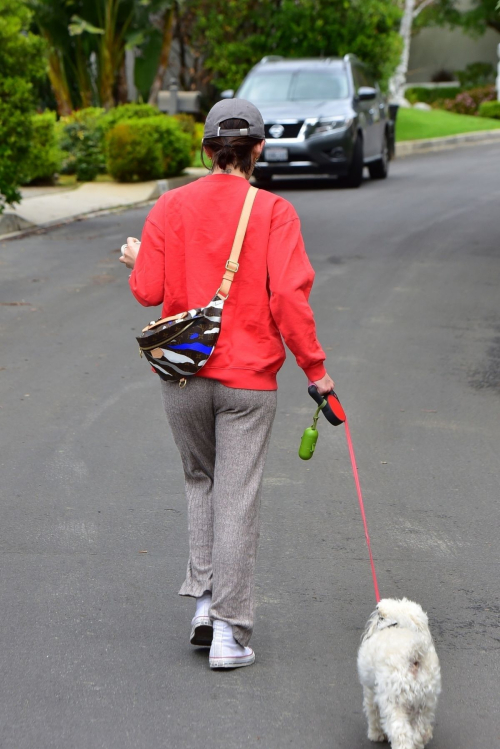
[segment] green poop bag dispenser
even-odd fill
[[[313,422],[311,426],[305,429],[301,439],[301,441],[298,453],[299,457],[304,460],[309,460],[313,456],[318,437],[317,423],[321,410],[326,406],[326,401],[322,401],[324,402],[318,406],[313,417]]]

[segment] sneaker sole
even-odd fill
[[[255,654],[253,651],[251,655],[239,657],[217,657],[209,658],[209,665],[211,669],[230,669],[252,665],[255,661]]]
[[[190,643],[195,646],[202,647],[210,647],[212,643],[213,637],[213,627],[208,625],[200,625],[193,628],[190,638]]]

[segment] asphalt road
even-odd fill
[[[206,651],[195,651],[188,642],[192,603],[177,596],[186,564],[186,522],[180,464],[162,412],[158,383],[138,356],[134,335],[156,312],[140,309],[129,293],[117,250],[127,234],[139,234],[147,209],[135,209],[0,244],[1,405],[1,524],[0,745],[2,749],[285,749],[368,749],[355,662],[360,634],[375,602],[343,428],[333,429],[323,419],[316,456],[307,464],[296,457],[301,432],[309,424],[314,410],[302,375],[290,357],[280,376],[279,407],[266,474],[257,580],[256,666],[231,672],[209,672]],[[302,219],[306,244],[317,274],[312,300],[331,372],[350,418],[382,595],[413,597],[428,611],[442,665],[443,685],[433,749],[493,749],[500,746],[499,687],[499,616],[500,266],[499,261],[500,147],[478,146],[397,161],[387,182],[367,182],[356,192],[321,181],[281,181],[274,188],[294,203]]]

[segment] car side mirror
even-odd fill
[[[367,101],[375,99],[377,95],[377,92],[375,88],[367,86],[363,86],[358,89],[358,97],[360,101]]]
[[[226,90],[224,90],[220,95],[222,100],[223,99],[232,99],[234,96],[234,90],[230,89]]]

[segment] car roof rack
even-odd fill
[[[279,55],[267,55],[262,58],[260,62],[262,63],[275,62],[281,61],[284,59],[283,56]]]

